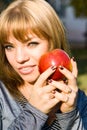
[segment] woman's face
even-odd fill
[[[11,34],[8,40],[8,43],[5,44],[5,52],[7,59],[10,64],[14,69],[22,78],[25,82],[33,83],[38,77],[40,74],[38,69],[38,65],[40,57],[49,50],[48,43],[48,41],[44,39],[41,39],[34,34],[35,35],[29,34],[29,39],[26,41],[28,42],[22,43],[16,39],[14,39],[16,38],[12,35]]]

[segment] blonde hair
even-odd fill
[[[23,80],[21,78],[14,70],[10,65],[7,60],[5,54],[4,47],[4,43],[8,41],[8,38],[10,34],[14,34],[12,35],[17,39],[21,41],[24,41],[27,36],[28,38],[28,34],[30,33],[34,33],[39,37],[49,40],[50,51],[51,50],[56,48],[60,48],[64,50],[68,53],[69,51],[68,44],[67,46],[65,32],[63,25],[58,16],[55,12],[53,8],[44,0],[17,0],[13,2],[1,13],[0,20],[0,67],[4,68],[1,70],[0,75],[1,80],[5,83],[9,90],[12,91],[12,85],[15,86],[17,88],[18,85],[23,84]],[[4,73],[4,76],[2,76],[2,73]],[[14,82],[14,85],[13,84]]]

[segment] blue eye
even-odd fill
[[[10,50],[14,47],[11,45],[4,45],[4,47],[6,50]]]
[[[30,47],[34,47],[38,45],[40,43],[36,42],[29,42],[28,45]]]

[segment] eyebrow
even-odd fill
[[[4,42],[4,44],[14,44],[10,42],[5,41],[7,42]]]
[[[27,38],[23,40],[25,41],[22,41],[23,44],[27,42],[32,40],[32,38],[28,38],[30,37]],[[7,41],[3,42],[4,44],[2,45],[11,44],[15,44],[12,42]]]
[[[28,36],[23,40],[19,40],[23,42],[21,43],[25,43],[32,40],[34,38],[36,38],[32,35]],[[8,41],[4,41],[4,44],[14,44]],[[17,40],[19,41],[18,38]]]

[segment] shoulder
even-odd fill
[[[0,93],[4,92],[6,89],[4,84],[0,81]]]
[[[86,111],[87,111],[87,96],[84,91],[80,90],[78,92],[77,105],[77,107],[81,114],[82,111],[82,113]]]
[[[6,90],[4,85],[0,80],[0,106],[2,106],[4,98],[5,98],[5,95],[7,90]]]
[[[6,99],[10,97],[10,95],[7,89],[4,84],[0,81],[0,99],[6,100]]]
[[[78,103],[85,101],[87,101],[87,96],[84,91],[83,91],[79,89],[78,94]]]
[[[0,104],[3,111],[3,112],[8,110],[9,112],[10,110],[10,109],[14,111],[14,109],[17,114],[20,113],[20,109],[19,105],[14,99],[9,92],[3,83],[0,81]]]

